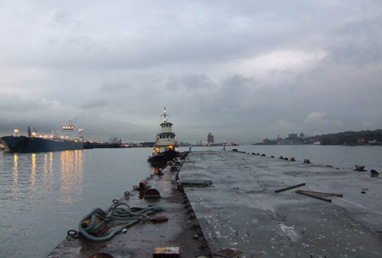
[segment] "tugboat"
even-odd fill
[[[177,146],[175,143],[175,133],[172,132],[172,123],[167,120],[169,116],[166,111],[166,107],[164,107],[163,115],[163,121],[160,125],[160,132],[157,134],[152,156],[149,157],[147,161],[154,167],[162,167],[166,166],[167,162],[173,159],[179,155],[177,151]]]

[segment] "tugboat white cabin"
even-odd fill
[[[166,111],[166,109],[164,106],[163,117],[163,121],[160,125],[160,131],[157,135],[156,138],[156,142],[154,146],[153,152],[153,156],[168,151],[176,151],[177,147],[175,141],[175,133],[172,132],[172,123],[167,120],[169,116]]]

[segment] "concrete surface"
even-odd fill
[[[163,170],[163,174],[159,175],[156,170],[147,181],[151,189],[157,189],[160,193],[161,199],[140,199],[140,191],[130,191],[130,196],[128,200],[123,197],[118,201],[127,203],[131,207],[138,207],[145,208],[151,205],[161,205],[165,210],[149,217],[164,216],[168,218],[168,222],[155,223],[146,221],[136,224],[128,229],[125,233],[119,233],[110,240],[101,242],[95,242],[82,238],[77,238],[69,237],[58,245],[48,256],[50,258],[77,257],[92,258],[153,257],[154,252],[159,249],[168,250],[162,247],[171,247],[170,250],[179,250],[181,257],[195,257],[208,255],[208,248],[201,235],[201,230],[195,225],[197,222],[185,208],[186,197],[177,190],[177,186],[175,182],[177,171],[171,171],[169,166]],[[120,227],[112,225],[108,232]],[[179,169],[182,166],[175,166]],[[135,183],[138,187],[139,182]]]
[[[341,170],[329,167],[306,164],[301,161],[290,161],[238,152],[221,152],[191,152],[179,175],[182,181],[211,180],[211,186],[188,186],[184,189],[202,229],[212,253],[216,253],[223,249],[240,251],[240,257],[382,257],[382,177],[371,178],[369,173]],[[307,184],[297,189],[343,194],[343,198],[332,196],[326,196],[333,202],[327,202],[295,193],[296,189],[275,193],[275,190],[303,183]]]
[[[234,257],[382,257],[382,177],[371,178],[368,172],[349,171],[295,161],[295,162],[243,153],[221,151],[223,152],[192,152],[184,163],[178,166],[179,174],[167,167],[160,176],[154,171],[148,181],[148,185],[158,190],[163,198],[150,200],[141,199],[139,191],[131,191],[129,201],[123,197],[118,201],[127,203],[132,207],[144,207],[155,204],[163,206],[166,210],[152,216],[166,216],[169,221],[160,223],[141,222],[128,229],[126,233],[120,233],[109,241],[95,242],[81,238],[68,237],[51,252],[48,257],[153,257],[154,250],[179,250],[182,258],[195,257]],[[326,196],[332,202],[326,202],[296,193],[296,189],[342,194],[344,197]],[[305,182],[305,186],[277,193],[276,190]]]

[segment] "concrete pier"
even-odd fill
[[[241,257],[382,257],[382,178],[373,178],[366,172],[346,171],[328,167],[289,161],[237,152],[200,152],[191,154],[181,173],[181,180],[187,181],[198,180],[212,180],[212,185],[208,187],[186,187],[185,191],[192,205],[212,253],[227,248],[238,251]],[[303,183],[306,185],[296,189],[319,192],[343,194],[343,198],[332,195],[318,195],[332,202],[325,201],[296,193],[294,189],[276,193],[276,190]]]
[[[124,233],[119,233],[109,241],[95,242],[78,237],[69,237],[57,246],[48,257],[212,257],[382,257],[382,178],[370,176],[368,172],[360,172],[340,170],[335,168],[282,159],[259,156],[246,153],[221,151],[223,152],[192,152],[183,164],[166,167],[160,174],[154,172],[147,180],[147,187],[159,190],[161,198],[142,198],[144,191],[131,191],[128,198],[123,197],[118,201],[126,203],[131,207],[146,207],[150,205],[161,205],[165,210],[149,217],[164,216],[169,220],[163,222],[142,221],[131,227]],[[297,185],[301,186],[287,190],[278,192],[278,190]],[[314,197],[296,193],[296,189],[312,195]],[[166,250],[174,255],[165,254]],[[162,253],[155,256],[155,252]]]
[[[137,189],[141,186],[143,186],[143,182],[137,182],[136,186],[136,190],[132,190],[118,200],[113,200],[114,204],[107,208],[106,211],[113,207],[119,203],[127,203],[131,208],[135,207],[144,208],[155,205],[163,206],[164,210],[150,216],[150,220],[144,220],[128,228],[125,233],[122,232],[117,234],[111,239],[106,241],[96,242],[87,239],[79,235],[69,236],[54,249],[48,256],[50,258],[76,257],[87,258],[118,258],[141,257],[154,257],[154,252],[158,253],[157,257],[193,257],[208,256],[209,252],[208,247],[201,235],[201,231],[197,224],[196,218],[191,215],[186,196],[177,189],[176,178],[182,163],[176,165],[168,166],[161,171],[154,171],[151,175],[145,179],[146,183],[146,189]],[[107,231],[102,234],[106,235],[122,226],[111,224]],[[160,198],[153,193],[153,189],[157,190],[160,194]],[[150,221],[154,218],[158,218],[158,222]],[[160,256],[165,253],[168,256]]]

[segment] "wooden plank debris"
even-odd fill
[[[318,199],[322,201],[328,202],[332,202],[332,200],[324,197],[322,196],[330,196],[343,197],[343,195],[342,194],[330,193],[319,192],[304,190],[296,190],[296,193],[301,194],[314,198]]]
[[[305,184],[307,183],[303,183],[296,185],[284,188],[282,188],[274,191],[277,193],[285,191],[299,187],[307,185]]]
[[[312,194],[319,195],[333,196],[340,197],[342,198],[343,196],[342,194],[332,193],[321,192],[315,191],[302,190],[298,190],[298,191]]]

